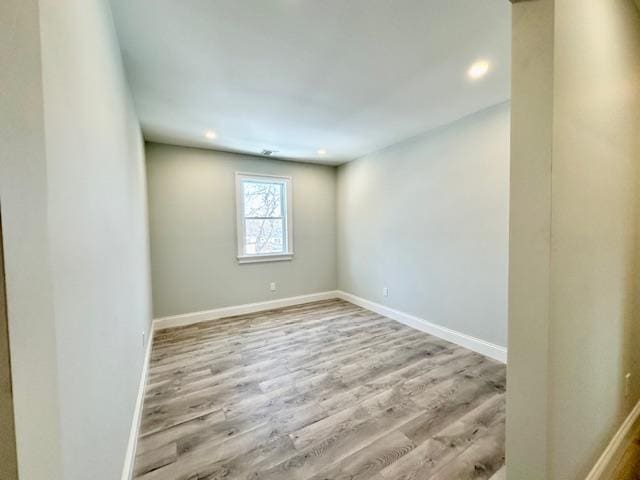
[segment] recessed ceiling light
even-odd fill
[[[212,140],[217,138],[217,136],[216,132],[212,130],[208,130],[205,134],[205,137],[208,139]]]
[[[488,61],[483,60],[479,60],[481,61],[477,61],[471,65],[468,71],[468,76],[473,79],[477,79],[483,77],[488,71],[490,66]]]
[[[317,154],[323,156],[321,155],[326,155],[327,153],[328,152],[324,149],[319,149],[317,152]]]

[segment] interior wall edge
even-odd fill
[[[3,67],[0,76],[0,173],[0,195],[2,207],[7,305],[10,344],[12,388],[19,478],[25,480],[45,478],[51,480],[64,479],[62,453],[59,443],[61,429],[57,366],[58,360],[47,228],[47,178],[40,34],[40,2],[36,0],[7,0],[0,2],[0,63]]]
[[[548,393],[550,298],[551,170],[553,130],[554,0],[539,0],[530,2],[518,2],[512,6],[512,80],[510,178],[509,265],[508,331],[509,367],[507,371],[507,403],[509,410],[506,422],[506,461],[509,478],[528,480],[548,480]]]

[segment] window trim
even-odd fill
[[[265,262],[284,261],[290,261],[294,258],[293,239],[293,205],[292,177],[286,176],[240,172],[236,172],[236,223],[237,245],[237,259],[240,264]],[[263,181],[276,181],[283,184],[285,193],[284,212],[283,224],[285,228],[286,251],[281,253],[255,254],[246,254],[244,249],[245,229],[244,200],[243,195],[242,182],[247,180],[260,182]]]

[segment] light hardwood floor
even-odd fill
[[[261,479],[314,480],[488,479],[504,465],[505,365],[341,300],[331,300],[156,332],[154,342],[135,467],[136,478],[170,480]]]
[[[612,480],[640,480],[640,420],[634,424],[631,436],[631,441],[623,453],[611,476]]]

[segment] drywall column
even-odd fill
[[[0,204],[3,220],[7,298],[11,350],[12,376],[19,476],[21,480],[42,479],[57,480],[62,478],[62,464],[59,442],[59,405],[58,401],[56,339],[47,228],[47,175],[44,132],[38,0],[3,0],[0,4]]]
[[[509,479],[546,479],[547,436],[546,421],[547,416],[549,303],[552,131],[553,101],[553,0],[538,0],[514,5],[512,15],[512,83],[510,196],[508,368],[507,389],[507,468]]]
[[[513,11],[511,135],[511,177],[510,200],[509,267],[509,367],[507,371],[507,469],[510,478],[529,479],[541,479],[546,477],[547,436],[546,425],[547,409],[547,359],[549,327],[549,268],[551,216],[551,164],[553,97],[553,0],[540,0],[514,5]]]

